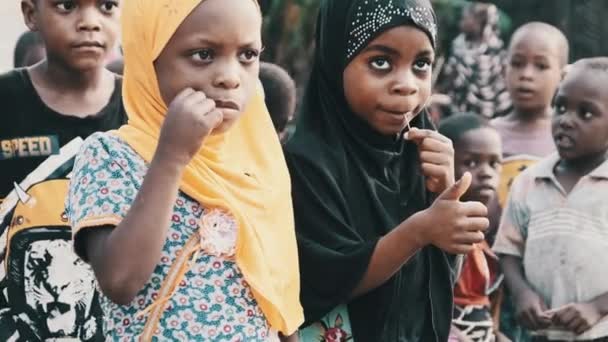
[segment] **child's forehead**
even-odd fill
[[[509,47],[508,53],[509,57],[520,55],[531,57],[552,59],[556,58],[560,63],[566,64],[568,59],[568,42],[558,30],[526,28],[515,33],[512,38]]]
[[[608,104],[608,88],[604,87],[608,79],[608,75],[606,71],[599,70],[593,70],[583,67],[579,67],[569,71],[559,88],[559,93],[571,99],[583,100],[583,99],[601,102]]]
[[[509,49],[509,55],[521,54],[532,55],[549,58],[554,57],[559,57],[559,48],[556,40],[549,37],[542,39],[542,36],[537,34],[528,34],[514,37]]]
[[[500,148],[500,143],[501,139],[500,136],[494,127],[487,125],[483,125],[483,126],[472,128],[463,127],[461,131],[456,136],[452,137],[455,150],[468,153],[474,151],[491,151]]]
[[[470,129],[463,132],[460,136],[459,140],[467,142],[478,142],[482,141],[485,142],[492,142],[496,140],[500,140],[500,137],[497,131],[493,127],[489,126],[483,126],[471,129]]]
[[[433,53],[434,49],[431,40],[427,34],[417,26],[411,25],[400,25],[386,30],[380,34],[367,44],[364,50],[366,50],[373,46],[380,45],[390,47],[396,50],[403,50],[406,45],[408,50],[415,46],[420,51],[411,51],[417,54],[422,51]]]
[[[243,39],[256,40],[247,43],[254,43],[260,38],[259,33],[261,29],[261,15],[254,6],[258,6],[252,1],[214,1],[208,0],[200,3],[192,12],[181,24],[175,34],[175,36],[185,39],[200,39],[201,34],[214,43],[227,41],[233,43],[238,43],[238,41]]]
[[[454,143],[455,152],[461,154],[471,154],[492,156],[496,155],[500,156],[502,154],[501,149],[501,138],[497,131],[492,126],[483,126],[476,128],[467,130],[461,133]]]

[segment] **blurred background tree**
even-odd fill
[[[540,21],[549,23],[561,29],[569,39],[571,47],[570,52],[571,61],[588,57],[608,55],[608,21],[604,19],[608,9],[608,1],[604,0],[516,0],[482,0],[493,3],[510,15],[513,20],[513,28],[530,21]]]
[[[319,0],[273,0],[266,2],[266,6],[264,26],[264,36],[265,50],[262,57],[266,61],[278,64],[287,70],[297,83],[299,94],[306,82],[310,64],[314,50],[314,38],[316,18],[319,4]]]

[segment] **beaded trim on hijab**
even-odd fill
[[[437,30],[434,14],[430,8],[419,6],[414,6],[406,8],[402,8],[394,4],[394,0],[390,0],[385,4],[381,4],[379,0],[365,0],[362,4],[357,7],[354,21],[349,25],[354,28],[349,32],[349,38],[347,44],[347,59],[351,59],[369,40],[375,34],[387,25],[397,18],[406,18],[411,20],[417,25],[427,30],[431,37],[432,45],[435,46]],[[405,2],[404,0],[399,0]]]

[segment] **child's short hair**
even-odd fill
[[[25,66],[25,59],[29,50],[34,47],[39,46],[44,46],[41,36],[37,32],[31,31],[25,31],[18,39],[14,50],[13,63],[15,68],[17,68]]]
[[[588,71],[592,73],[592,77],[604,77],[604,78],[608,76],[608,57],[600,56],[602,57],[594,57],[581,59],[571,64],[564,68],[562,75],[562,82],[574,71]]]
[[[265,96],[265,102],[272,119],[274,127],[278,133],[283,132],[292,118],[295,111],[296,101],[296,88],[294,80],[290,76],[284,69],[277,65],[272,63],[262,62],[260,65],[260,72],[259,77],[263,85]]]
[[[542,22],[531,22],[521,26],[513,33],[509,47],[510,51],[512,48],[513,42],[521,36],[526,35],[532,32],[541,32],[549,39],[553,40],[554,44],[556,44],[560,66],[563,67],[568,64],[569,56],[569,44],[568,40],[562,31],[555,26]]]
[[[572,64],[571,68],[574,69],[581,68],[593,71],[608,73],[608,57],[594,57],[590,58],[582,59]]]
[[[469,131],[482,128],[492,128],[488,119],[479,115],[471,113],[461,113],[459,114],[455,114],[441,121],[438,129],[440,133],[451,140],[455,144],[457,144],[462,135]]]

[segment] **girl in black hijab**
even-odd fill
[[[314,63],[295,134],[285,147],[292,178],[295,215],[301,270],[301,298],[308,324],[316,323],[337,307],[346,306],[352,331],[343,331],[345,317],[337,317],[335,329],[322,328],[336,335],[352,336],[355,342],[377,341],[447,341],[451,320],[454,277],[454,254],[467,253],[473,244],[483,240],[483,230],[487,229],[486,209],[481,203],[461,203],[458,199],[470,185],[470,174],[454,184],[453,175],[453,149],[449,140],[435,132],[423,109],[430,95],[431,74],[436,38],[436,19],[428,0],[322,0],[318,22]]]

